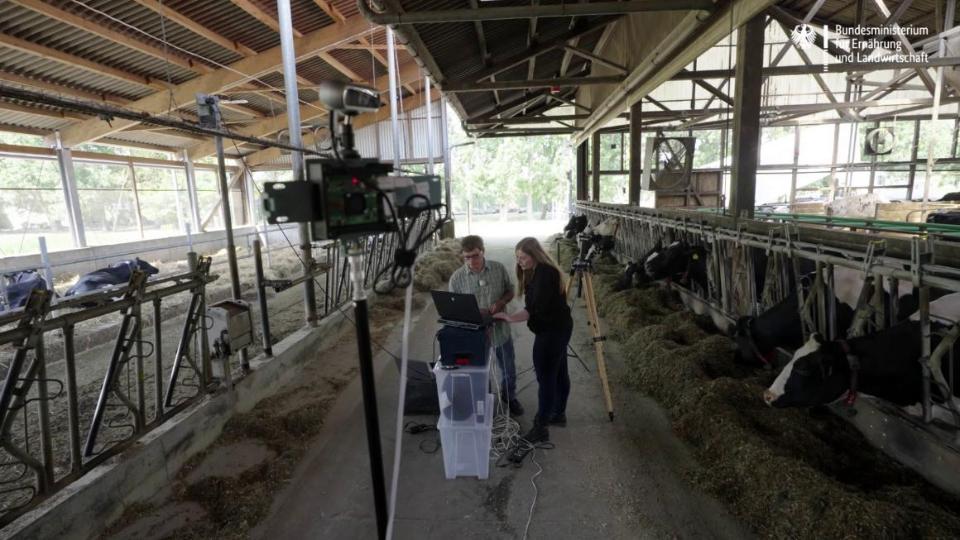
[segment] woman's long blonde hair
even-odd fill
[[[537,239],[533,237],[526,237],[519,241],[514,251],[521,251],[532,258],[538,265],[543,264],[548,265],[556,270],[560,276],[559,282],[561,294],[565,294],[566,289],[563,274],[554,260],[543,248]],[[518,283],[519,294],[522,295],[533,276],[533,270],[526,271],[522,269],[518,263],[516,266],[516,272]]]

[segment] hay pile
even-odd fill
[[[609,267],[596,277],[598,304],[613,337],[621,342],[626,366],[625,383],[655,398],[669,412],[675,430],[690,446],[702,467],[690,474],[693,481],[725,503],[739,517],[764,538],[907,538],[960,536],[960,501],[938,490],[872,447],[854,427],[829,413],[816,418],[804,409],[779,410],[766,407],[760,396],[774,374],[755,371],[732,363],[732,341],[707,331],[694,314],[680,311],[675,299],[662,288],[652,287],[613,293],[607,284]]]
[[[433,250],[422,254],[417,259],[414,276],[414,288],[419,291],[428,291],[438,289],[446,290],[448,281],[453,272],[463,264],[463,260],[460,255],[460,242],[452,239],[447,239],[438,243]]]

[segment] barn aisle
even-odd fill
[[[683,445],[672,433],[667,418],[654,402],[623,391],[617,381],[622,370],[615,347],[607,347],[617,418],[613,424],[607,418],[581,299],[574,308],[575,330],[571,344],[581,355],[590,373],[574,358],[569,359],[572,384],[567,427],[550,429],[556,449],[536,452],[535,457],[544,470],[536,480],[537,494],[529,529],[529,538],[743,538],[751,535],[715,501],[695,491],[683,480],[683,472],[691,462]],[[287,488],[274,499],[270,514],[253,533],[254,538],[372,538],[376,535],[359,382],[357,378],[342,394]],[[420,449],[422,441],[427,449],[437,433],[404,434],[395,538],[522,538],[535,494],[531,479],[539,468],[528,458],[521,468],[492,468],[489,480],[464,479],[445,480],[441,452],[429,454]],[[382,352],[376,357],[378,396],[388,483],[392,468],[398,374],[391,359]],[[527,409],[520,426],[528,429],[536,408],[536,385],[530,359],[532,336],[524,325],[513,325],[517,349],[519,398]],[[411,344],[411,359],[431,357],[436,314],[431,305],[414,322]],[[488,238],[487,256],[513,268],[513,238]],[[399,332],[392,333],[388,349],[399,351]],[[435,423],[435,417],[407,417],[425,423]]]

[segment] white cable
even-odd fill
[[[491,450],[491,456],[498,459],[509,453],[520,443],[520,424],[510,416],[509,404],[503,402],[500,384],[499,366],[495,361],[495,354],[492,346],[489,359],[490,363],[494,367],[492,371],[493,382],[495,393],[495,415],[493,420]]]
[[[535,456],[536,446],[534,445],[531,451],[531,459],[536,466],[537,464],[538,470],[531,478],[531,483],[534,489],[534,495],[529,512],[522,539],[527,540],[530,525],[531,525],[533,513],[538,499],[538,488],[536,483],[536,479],[543,471],[542,466],[536,461]]]
[[[404,318],[402,334],[401,355],[401,364],[400,369],[396,429],[396,436],[394,459],[389,506],[389,516],[388,520],[386,538],[392,539],[395,516],[402,448],[403,425],[407,375],[407,370],[409,355],[409,338],[413,291],[412,279],[410,284],[406,289]],[[411,268],[412,272],[415,266]]]

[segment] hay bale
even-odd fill
[[[832,415],[818,419],[801,409],[771,409],[761,399],[771,373],[757,373],[732,361],[733,342],[725,336],[709,333],[693,313],[675,310],[675,299],[663,288],[650,287],[609,294],[598,303],[613,336],[624,341],[625,382],[656,399],[672,417],[675,430],[691,447],[702,467],[691,473],[691,479],[726,504],[762,538],[838,538],[861,537],[893,538],[956,537],[960,534],[960,501],[935,489],[872,447],[854,427]]]
[[[677,430],[693,447],[698,458],[711,466],[694,475],[694,480],[724,501],[762,536],[773,538],[838,538],[842,537],[891,538],[955,537],[960,530],[960,519],[955,515],[956,501],[946,495],[934,501],[927,497],[928,488],[865,442],[850,426],[835,418],[817,421],[801,410],[771,410],[761,402],[758,393],[760,386],[754,382],[720,378],[706,383],[686,397],[684,405],[675,409]],[[843,472],[847,456],[865,465],[862,477],[855,477]],[[839,433],[842,439],[852,438],[853,446],[838,448],[829,440]],[[872,477],[891,485],[880,487]],[[812,429],[811,423],[820,424],[819,429]]]
[[[449,278],[463,263],[460,253],[460,246],[457,241],[448,239],[438,243],[434,250],[421,254],[417,260],[414,272],[414,286],[417,291],[446,290]]]

